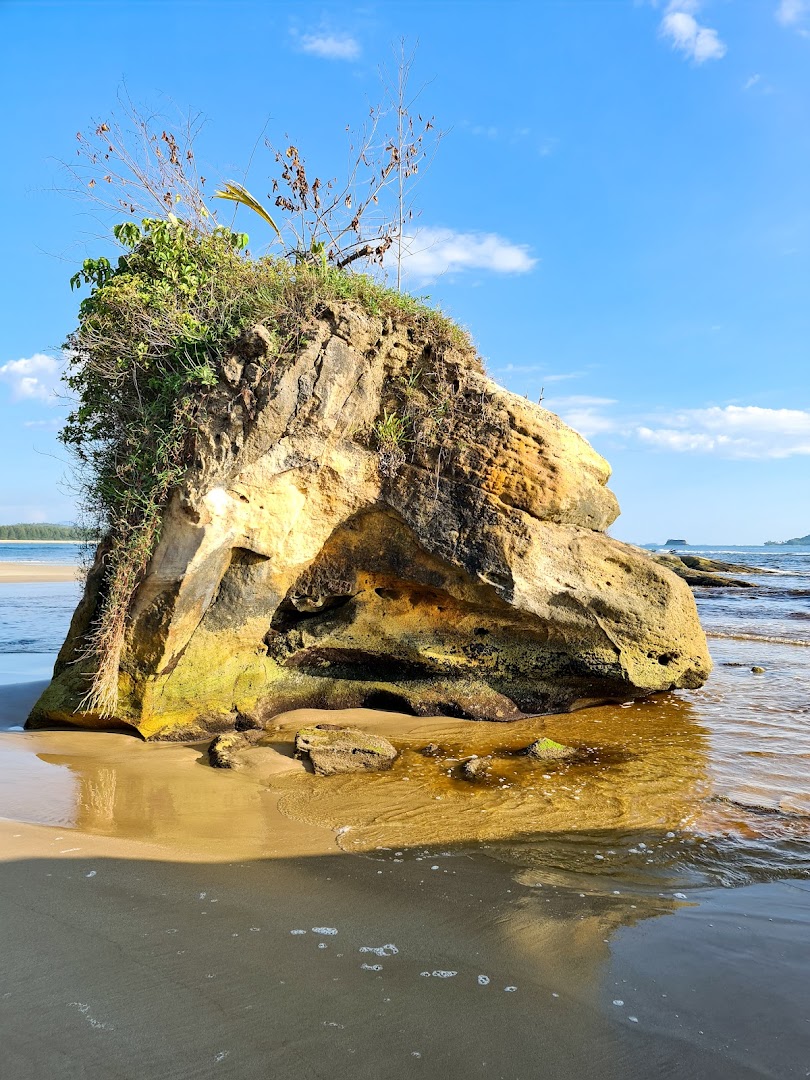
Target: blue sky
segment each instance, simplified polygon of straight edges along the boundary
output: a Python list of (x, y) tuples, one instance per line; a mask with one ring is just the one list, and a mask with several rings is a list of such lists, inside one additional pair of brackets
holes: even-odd
[[(123, 85), (135, 102), (170, 114), (190, 109), (208, 118), (197, 149), (211, 179), (240, 178), (262, 127), (277, 144), (288, 133), (317, 169), (338, 171), (346, 156), (345, 125), (357, 125), (380, 95), (379, 69), (401, 37), (418, 46), (412, 80), (425, 86), (420, 103), (448, 133), (418, 191), (420, 252), (409, 264), (409, 287), (429, 295), (469, 329), (497, 380), (561, 413), (609, 459), (623, 512), (612, 534), (638, 543), (678, 536), (704, 543), (756, 543), (810, 532), (810, 380), (810, 0), (609, 0), (378, 4), (105, 2), (0, 3), (0, 80), (5, 148), (0, 194), (5, 211), (0, 336), (0, 522), (72, 519), (74, 512), (66, 455), (54, 437), (63, 408), (51, 392), (58, 376), (58, 347), (73, 325), (78, 299), (67, 279), (86, 256), (107, 252), (109, 219), (54, 190), (65, 185), (59, 162), (75, 155), (75, 133), (108, 116)], [(247, 179), (257, 195), (268, 192), (269, 155), (259, 148)]]

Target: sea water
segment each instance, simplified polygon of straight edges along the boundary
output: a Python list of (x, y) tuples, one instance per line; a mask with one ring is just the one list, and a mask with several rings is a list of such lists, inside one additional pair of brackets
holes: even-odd
[[(696, 600), (716, 667), (704, 688), (656, 695), (645, 701), (590, 709), (543, 721), (545, 734), (588, 751), (581, 757), (528, 782), (512, 753), (526, 734), (519, 725), (474, 725), (459, 739), (458, 756), (465, 753), (464, 738), (475, 741), (477, 753), (504, 752), (492, 783), (478, 787), (458, 778), (451, 759), (445, 768), (415, 752), (404, 753), (396, 770), (374, 777), (350, 778), (314, 792), (305, 787), (287, 797), (289, 815), (338, 826), (347, 801), (356, 808), (351, 830), (338, 840), (348, 850), (370, 850), (391, 839), (395, 844), (489, 842), (501, 844), (518, 835), (527, 838), (510, 854), (529, 869), (541, 864), (579, 875), (585, 859), (590, 874), (645, 872), (653, 879), (660, 860), (704, 874), (711, 863), (716, 876), (727, 881), (810, 872), (807, 844), (810, 825), (810, 549), (726, 546), (678, 548), (679, 553), (691, 553), (770, 570), (770, 574), (737, 574), (754, 587), (696, 588)], [(0, 685), (47, 680), (79, 595), (79, 583), (0, 584)], [(83, 545), (0, 545), (0, 559), (79, 560)], [(608, 834), (626, 835), (625, 856), (612, 855)]]

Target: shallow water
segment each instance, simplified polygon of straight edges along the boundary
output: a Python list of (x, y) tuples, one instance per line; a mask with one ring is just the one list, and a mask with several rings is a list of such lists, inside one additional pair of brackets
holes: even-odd
[[(511, 725), (356, 714), (354, 720), (394, 738), (403, 753), (391, 773), (321, 779), (301, 772), (267, 779), (288, 819), (340, 831), (338, 841), (345, 850), (364, 851), (402, 845), (489, 843), (525, 873), (590, 875), (599, 890), (617, 878), (654, 887), (660, 873), (675, 874), (681, 885), (728, 884), (810, 873), (810, 648), (810, 551), (767, 549), (690, 549), (703, 554), (772, 569), (775, 574), (751, 576), (755, 590), (702, 590), (697, 598), (716, 668), (704, 688)], [(173, 755), (191, 753), (186, 747), (144, 747), (126, 736), (63, 732), (58, 753), (49, 752), (50, 733), (22, 736), (9, 772), (18, 781), (0, 793), (0, 815), (106, 832), (114, 821), (129, 834), (178, 842), (187, 828), (197, 847), (207, 830), (215, 847), (222, 838), (206, 805), (206, 784), (219, 783), (206, 768), (173, 776)], [(0, 685), (44, 678), (63, 636), (78, 593), (76, 584), (0, 585)], [(220, 795), (238, 803), (246, 844), (260, 854), (267, 835), (265, 802), (253, 794), (253, 781), (229, 777)], [(556, 765), (534, 764), (515, 753), (542, 733), (579, 749), (575, 760)], [(473, 753), (492, 757), (486, 781), (472, 784), (460, 776), (459, 762)], [(48, 799), (19, 804), (26, 787), (25, 761), (30, 759), (32, 784), (48, 783)], [(278, 739), (288, 747), (302, 717), (278, 718)], [(424, 757), (419, 751), (431, 740), (442, 746), (439, 757)], [(5, 726), (22, 723), (11, 698)]]
[(95, 546), (79, 542), (67, 542), (5, 541), (0, 543), (0, 562), (18, 562), (49, 565), (86, 564), (91, 556)]
[[(0, 817), (49, 826), (28, 839), (25, 825), (5, 824), (0, 916), (8, 932), (3, 992), (9, 1034), (3, 1052), (15, 1078), (139, 1076), (248, 1078), (318, 1076), (325, 1068), (366, 1080), (423, 1075), (605, 1080), (790, 1078), (806, 1076), (810, 1054), (805, 987), (810, 948), (810, 659), (810, 578), (797, 553), (765, 550), (778, 573), (743, 593), (722, 590), (697, 597), (717, 667), (703, 689), (515, 724), (491, 724), (354, 711), (344, 719), (391, 736), (403, 752), (390, 774), (315, 778), (299, 762), (243, 774), (207, 768), (203, 746), (145, 743), (124, 734), (66, 731), (0, 733)], [(19, 726), (48, 673), (75, 604), (76, 585), (0, 586), (0, 729)], [(515, 753), (542, 733), (578, 748), (578, 757), (562, 764), (532, 763)], [(474, 785), (459, 776), (459, 761), (473, 752), (492, 756), (489, 779)], [(313, 716), (295, 712), (276, 718), (275, 744), (289, 755), (294, 731)], [(429, 741), (442, 747), (438, 758), (419, 753)], [(31, 855), (17, 855), (14, 845), (35, 843)]]

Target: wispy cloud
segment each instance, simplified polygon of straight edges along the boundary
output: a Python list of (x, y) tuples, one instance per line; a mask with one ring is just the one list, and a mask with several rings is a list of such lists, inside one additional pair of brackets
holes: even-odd
[(743, 90), (748, 91), (756, 85), (761, 81), (761, 74), (753, 74), (747, 79), (743, 85)]
[(611, 408), (617, 403), (615, 399), (603, 397), (583, 395), (566, 395), (542, 401), (544, 407), (558, 414), (568, 424), (583, 435), (589, 437), (614, 431), (617, 423), (616, 419), (609, 414)]
[(503, 366), (493, 369), (493, 374), (500, 376), (507, 375), (523, 375), (530, 374), (536, 377), (536, 383), (550, 384), (582, 377), (583, 372), (552, 373), (550, 374), (544, 373), (543, 366), (537, 363), (529, 364), (517, 364), (509, 363)]
[(497, 273), (515, 274), (529, 272), (539, 261), (531, 255), (527, 245), (514, 243), (496, 234), (475, 232), (463, 233), (448, 229), (424, 227), (411, 236), (404, 238), (404, 264), (407, 274), (421, 280), (430, 280), (442, 275), (472, 270), (481, 270)]
[(778, 22), (784, 26), (789, 27), (797, 27), (810, 13), (810, 0), (780, 0), (775, 14)]
[(779, 459), (810, 454), (810, 410), (737, 405), (715, 406), (668, 411), (636, 412), (619, 409), (614, 399), (573, 395), (549, 399), (542, 404), (560, 415), (563, 420), (586, 436), (613, 435), (625, 442), (638, 442), (646, 447), (668, 452), (709, 454), (728, 459)]
[(810, 454), (810, 411), (793, 409), (773, 409), (750, 406), (730, 406), (687, 410), (670, 416), (662, 427), (638, 426), (637, 434), (641, 441), (660, 448), (678, 452), (702, 452), (730, 458), (777, 459)]
[(300, 51), (325, 59), (348, 61), (358, 60), (362, 51), (361, 46), (357, 39), (347, 33), (335, 32), (321, 32), (313, 34), (294, 34), (295, 41)]
[(671, 0), (659, 26), (659, 33), (670, 42), (673, 48), (683, 53), (697, 64), (701, 64), (709, 60), (719, 60), (727, 53), (727, 47), (716, 30), (700, 24), (696, 17), (699, 7), (697, 0)]
[(500, 126), (496, 124), (488, 123), (463, 121), (461, 127), (472, 136), (494, 142), (503, 142), (512, 145), (524, 144), (530, 152), (534, 150), (539, 157), (548, 157), (555, 153), (559, 144), (559, 139), (554, 136), (547, 136), (537, 133), (530, 126)]
[(12, 399), (16, 401), (24, 401), (39, 400), (54, 405), (58, 400), (56, 392), (61, 376), (61, 366), (57, 360), (45, 354), (37, 353), (30, 357), (7, 362), (0, 367), (0, 380), (10, 387)]
[(40, 420), (29, 420), (23, 422), (23, 427), (28, 428), (45, 429), (54, 430), (61, 427), (63, 420), (56, 418)]

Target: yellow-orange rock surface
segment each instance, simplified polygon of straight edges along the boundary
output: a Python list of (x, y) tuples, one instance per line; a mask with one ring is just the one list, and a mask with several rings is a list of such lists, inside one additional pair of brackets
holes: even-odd
[[(118, 723), (150, 737), (183, 737), (231, 726), (239, 713), (260, 721), (292, 707), (380, 705), (417, 713), (507, 719), (702, 684), (711, 664), (687, 583), (636, 550), (604, 535), (619, 510), (608, 488), (609, 466), (582, 437), (546, 410), (502, 389), (485, 376), (476, 354), (460, 345), (440, 351), (406, 327), (347, 304), (324, 312), (309, 331), (307, 344), (284, 365), (272, 360), (261, 326), (238, 343), (227, 362), (196, 444), (195, 462), (167, 508), (160, 543), (136, 594), (120, 671)], [(31, 714), (31, 725), (60, 721), (108, 728), (110, 721), (80, 709), (88, 674), (76, 658), (96, 603), (100, 565), (92, 572), (50, 685)], [(406, 417), (404, 438), (386, 442), (384, 422), (391, 415)]]

